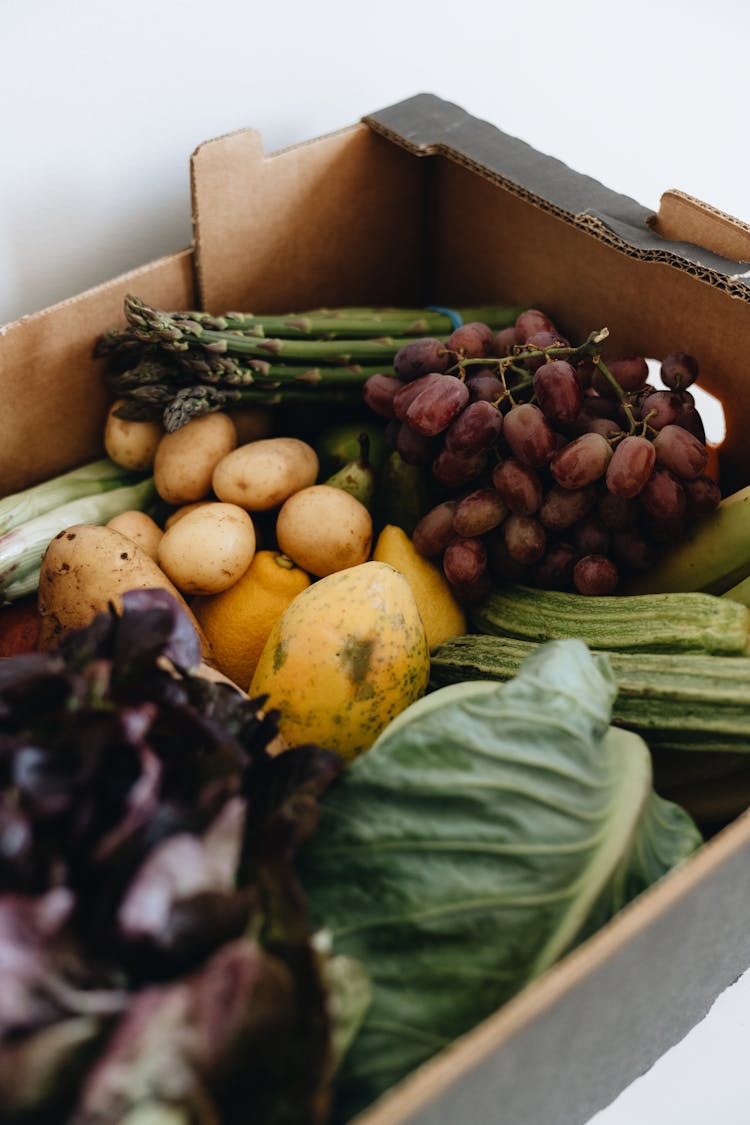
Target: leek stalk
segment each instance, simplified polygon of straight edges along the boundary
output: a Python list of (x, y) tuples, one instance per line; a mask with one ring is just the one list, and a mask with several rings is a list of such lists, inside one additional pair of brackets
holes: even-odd
[(157, 497), (152, 477), (142, 477), (139, 481), (90, 495), (81, 496), (53, 508), (31, 519), (0, 537), (0, 603), (13, 601), (36, 590), (43, 557), (51, 540), (63, 530), (77, 524), (105, 524), (116, 515), (126, 511), (145, 508)]
[(143, 479), (142, 475), (123, 468), (108, 458), (86, 464), (38, 484), (0, 499), (0, 537), (43, 514), (79, 498), (116, 489)]

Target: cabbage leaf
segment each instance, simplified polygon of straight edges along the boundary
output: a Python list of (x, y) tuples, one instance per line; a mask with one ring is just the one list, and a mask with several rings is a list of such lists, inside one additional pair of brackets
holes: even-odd
[(609, 727), (616, 686), (607, 658), (574, 639), (541, 645), (507, 684), (475, 683), (462, 692), (440, 689), (404, 712), (325, 794), (318, 832), (300, 856), (300, 874), (311, 903), (313, 925), (327, 932), (334, 952), (359, 960), (372, 981), (373, 1000), (338, 1075), (336, 1115), (345, 1121), (417, 1066), (486, 1017), (635, 896), (689, 855), (702, 841), (689, 815), (653, 793), (649, 749), (638, 736)]

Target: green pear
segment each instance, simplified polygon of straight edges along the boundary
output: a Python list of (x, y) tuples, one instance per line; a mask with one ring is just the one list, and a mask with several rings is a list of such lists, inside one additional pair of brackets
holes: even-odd
[(377, 486), (377, 476), (370, 462), (369, 455), (370, 439), (367, 433), (363, 432), (358, 435), (359, 455), (339, 469), (326, 479), (324, 483), (330, 486), (339, 488), (351, 494), (370, 510), (374, 504)]

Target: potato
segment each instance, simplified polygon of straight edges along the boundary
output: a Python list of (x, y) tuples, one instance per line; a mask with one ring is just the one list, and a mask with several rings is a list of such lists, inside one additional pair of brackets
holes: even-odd
[(251, 512), (271, 510), (279, 506), (292, 494), (314, 483), (320, 470), (316, 451), (307, 443), (292, 436), (263, 439), (245, 444), (228, 453), (215, 467), (212, 480), (213, 490), (220, 500), (238, 505)]
[(147, 514), (140, 510), (128, 510), (117, 515), (107, 522), (107, 526), (120, 532), (136, 543), (152, 560), (157, 561), (158, 544), (162, 537), (163, 531), (155, 521)]
[(165, 521), (165, 530), (167, 530), (182, 518), (189, 512), (194, 510), (199, 507), (212, 502), (209, 498), (188, 504), (182, 505), (170, 514)]
[(193, 595), (218, 593), (230, 587), (240, 578), (252, 561), (256, 547), (255, 529), (250, 515), (237, 505), (217, 502), (202, 505), (185, 515), (164, 533), (158, 548), (158, 562), (165, 573), (183, 593)]
[(302, 489), (288, 498), (279, 511), (276, 523), (276, 532), (279, 548), (301, 568), (317, 577), (321, 577), (367, 561), (371, 548), (373, 528), (371, 516), (367, 508), (347, 491), (324, 484), (318, 484)]
[(128, 590), (154, 588), (166, 589), (175, 597), (189, 616), (199, 636), (204, 660), (212, 664), (211, 648), (202, 630), (181, 594), (156, 563), (135, 543), (120, 532), (106, 526), (79, 524), (63, 530), (50, 543), (42, 560), (38, 593), (38, 607), (40, 620), (39, 651), (52, 651), (68, 632), (88, 625), (97, 614), (106, 611), (112, 602), (118, 609), (120, 596)]
[(213, 413), (193, 419), (172, 433), (165, 433), (158, 445), (154, 460), (154, 481), (159, 496), (169, 504), (180, 505), (194, 502), (205, 498), (211, 489), (211, 479), (215, 466), (237, 445), (237, 434), (233, 423), (227, 414)]
[(147, 472), (152, 469), (157, 448), (164, 434), (163, 426), (158, 421), (131, 421), (114, 417), (114, 411), (120, 407), (125, 400), (119, 399), (110, 407), (105, 424), (104, 437), (105, 450), (110, 459), (122, 467), (130, 470)]

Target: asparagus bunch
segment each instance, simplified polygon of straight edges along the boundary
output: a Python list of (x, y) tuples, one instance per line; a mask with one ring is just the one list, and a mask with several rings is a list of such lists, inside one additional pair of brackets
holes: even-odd
[(107, 359), (106, 380), (115, 395), (124, 400), (117, 414), (130, 419), (161, 418), (168, 432), (175, 430), (194, 417), (238, 404), (306, 403), (324, 405), (361, 401), (361, 387), (373, 373), (391, 370), (396, 352), (411, 339), (429, 334), (445, 339), (459, 321), (481, 320), (497, 329), (513, 324), (520, 309), (512, 306), (484, 306), (447, 312), (437, 309), (395, 308), (356, 308), (320, 309), (305, 313), (264, 317), (232, 312), (219, 317), (199, 311), (168, 312), (152, 308), (132, 294), (125, 299), (126, 328), (106, 333), (96, 343), (95, 356)]

